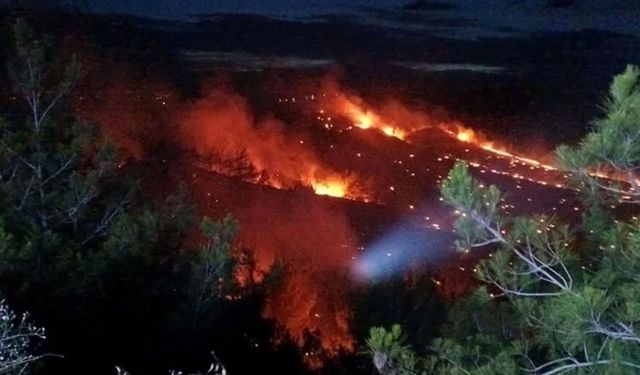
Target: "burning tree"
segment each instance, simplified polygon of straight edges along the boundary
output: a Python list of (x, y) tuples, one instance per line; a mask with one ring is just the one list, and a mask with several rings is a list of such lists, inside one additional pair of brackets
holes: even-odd
[[(479, 278), (485, 284), (469, 296), (458, 301), (449, 312), (449, 324), (443, 331), (445, 336), (432, 341), (420, 367), (430, 373), (455, 374), (495, 374), (530, 373), (550, 375), (571, 372), (607, 374), (636, 373), (640, 372), (640, 335), (636, 327), (640, 320), (640, 304), (637, 300), (640, 290), (640, 225), (635, 217), (628, 219), (639, 200), (637, 173), (640, 166), (640, 72), (637, 67), (631, 67), (614, 78), (605, 107), (605, 116), (596, 122), (593, 130), (576, 147), (564, 146), (557, 151), (561, 164), (574, 175), (577, 186), (585, 195), (585, 203), (589, 208), (581, 225), (566, 225), (549, 216), (509, 218), (499, 211), (500, 191), (494, 186), (486, 186), (471, 176), (465, 162), (457, 162), (440, 188), (446, 203), (455, 208), (458, 215), (455, 225), (459, 238), (456, 244), (463, 251), (492, 244), (498, 248), (477, 267)], [(404, 360), (414, 354), (404, 344), (395, 327), (389, 332), (383, 329), (374, 329), (368, 342), (379, 370), (385, 374), (417, 374), (415, 363)], [(628, 203), (623, 213), (613, 213), (604, 199)]]

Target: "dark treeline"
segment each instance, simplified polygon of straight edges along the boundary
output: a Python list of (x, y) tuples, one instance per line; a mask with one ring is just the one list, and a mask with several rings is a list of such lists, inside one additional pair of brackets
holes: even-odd
[[(37, 340), (39, 353), (51, 354), (35, 365), (39, 373), (114, 373), (116, 364), (134, 373), (165, 373), (169, 369), (207, 369), (214, 350), (217, 358), (230, 358), (230, 362), (251, 350), (256, 362), (238, 365), (239, 369), (281, 363), (279, 368), (286, 371), (301, 371), (290, 348), (255, 350), (246, 337), (271, 337), (274, 326), (260, 317), (261, 295), (259, 288), (238, 289), (234, 276), (238, 266), (247, 267), (251, 260), (240, 264), (235, 256), (237, 223), (231, 218), (218, 221), (200, 217), (185, 187), (176, 184), (170, 193), (148, 197), (143, 188), (141, 166), (118, 157), (117, 145), (108, 142), (98, 127), (77, 121), (68, 103), (82, 70), (82, 65), (75, 57), (59, 58), (53, 39), (42, 38), (19, 19), (5, 35), (6, 81), (11, 89), (4, 91), (0, 138), (0, 289), (8, 304), (17, 311), (28, 311), (33, 321), (46, 328), (47, 340)], [(285, 353), (286, 361), (280, 361), (279, 352)]]

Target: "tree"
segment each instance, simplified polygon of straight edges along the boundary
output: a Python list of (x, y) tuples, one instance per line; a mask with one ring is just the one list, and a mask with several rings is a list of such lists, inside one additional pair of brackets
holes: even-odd
[[(170, 370), (168, 375), (228, 375), (226, 368), (222, 364), (219, 359), (213, 351), (211, 354), (213, 358), (211, 363), (206, 371), (196, 372), (197, 373), (190, 372), (186, 373), (182, 371)], [(130, 373), (118, 366), (116, 366), (116, 375), (130, 375)]]
[[(65, 104), (80, 73), (80, 65), (74, 59), (65, 65), (50, 58), (50, 44), (42, 40), (21, 20), (14, 27), (9, 75), (15, 91), (23, 102), (0, 121), (0, 289), (13, 306), (29, 311), (48, 328), (53, 352), (60, 353), (87, 372), (100, 372), (94, 367), (97, 360), (112, 370), (116, 356), (129, 363), (155, 357), (174, 337), (162, 337), (182, 302), (188, 300), (194, 313), (187, 319), (196, 324), (214, 309), (228, 303), (218, 288), (233, 284), (233, 263), (231, 259), (235, 226), (230, 219), (219, 223), (207, 219), (203, 227), (205, 244), (199, 253), (187, 239), (196, 237), (194, 211), (185, 188), (166, 198), (148, 199), (140, 194), (133, 165), (121, 165), (116, 158), (117, 151), (96, 127), (78, 121)], [(160, 368), (170, 368), (164, 357), (152, 364)], [(192, 297), (195, 285), (198, 289), (197, 297)]]
[(201, 224), (201, 230), (205, 238), (205, 243), (195, 251), (191, 252), (190, 257), (185, 257), (189, 276), (186, 290), (181, 306), (177, 311), (180, 320), (184, 322), (184, 327), (179, 324), (177, 328), (186, 332), (187, 348), (191, 348), (193, 344), (193, 335), (198, 331), (208, 326), (207, 322), (211, 322), (218, 316), (220, 305), (219, 301), (220, 297), (231, 298), (235, 297), (234, 262), (231, 256), (234, 238), (238, 229), (237, 222), (230, 217), (217, 222), (205, 217)]
[[(560, 165), (573, 174), (575, 184), (583, 193), (585, 203), (589, 208), (581, 225), (566, 225), (549, 216), (511, 218), (501, 214), (498, 203), (502, 194), (496, 187), (484, 185), (471, 176), (465, 162), (457, 162), (441, 186), (442, 198), (459, 213), (455, 225), (459, 238), (455, 245), (462, 251), (471, 251), (474, 247), (493, 245), (497, 249), (477, 266), (478, 274), (484, 285), (468, 297), (461, 299), (449, 312), (449, 323), (443, 330), (444, 337), (431, 340), (428, 355), (421, 360), (422, 370), (429, 373), (458, 374), (532, 373), (549, 375), (567, 373), (627, 374), (640, 372), (640, 334), (635, 330), (640, 320), (640, 304), (637, 300), (640, 290), (640, 224), (628, 214), (640, 203), (638, 172), (640, 168), (640, 69), (629, 66), (625, 72), (614, 78), (604, 108), (604, 117), (595, 122), (593, 130), (576, 146), (561, 146), (557, 152)], [(626, 204), (622, 214), (609, 211), (611, 201), (615, 205)], [(387, 347), (397, 348), (401, 341), (396, 340)]]
[(3, 229), (0, 275), (6, 289), (20, 292), (26, 294), (39, 287), (38, 294), (52, 289), (51, 281), (56, 278), (58, 290), (71, 290), (73, 284), (97, 270), (86, 267), (90, 264), (97, 267), (99, 262), (97, 248), (102, 245), (131, 202), (132, 186), (123, 185), (116, 174), (117, 166), (113, 158), (113, 149), (101, 139), (99, 131), (95, 128), (78, 122), (60, 109), (79, 76), (80, 66), (75, 60), (60, 70), (47, 56), (47, 43), (37, 38), (24, 22), (18, 21), (14, 27), (13, 60), (8, 63), (9, 75), (15, 91), (24, 102), (25, 115), (15, 112), (0, 121), (0, 197), (2, 201), (0, 220)]
[[(640, 204), (639, 170), (640, 166), (640, 104), (640, 90), (638, 82), (640, 71), (637, 66), (628, 66), (625, 72), (615, 77), (610, 87), (608, 96), (603, 105), (606, 114), (595, 122), (594, 130), (584, 137), (577, 147), (561, 146), (557, 153), (560, 164), (566, 169), (574, 173), (578, 187), (588, 195), (591, 204), (599, 200)], [(606, 176), (614, 178), (600, 178)]]
[(44, 329), (33, 325), (29, 319), (29, 315), (25, 313), (18, 317), (13, 310), (8, 307), (4, 301), (0, 301), (0, 374), (23, 374), (27, 373), (29, 367), (45, 356), (31, 354), (35, 343), (46, 338)]
[(385, 328), (371, 328), (367, 344), (369, 351), (373, 358), (374, 365), (379, 372), (383, 375), (408, 375), (416, 373), (417, 361), (415, 353), (406, 346), (400, 325), (394, 324), (388, 332)]

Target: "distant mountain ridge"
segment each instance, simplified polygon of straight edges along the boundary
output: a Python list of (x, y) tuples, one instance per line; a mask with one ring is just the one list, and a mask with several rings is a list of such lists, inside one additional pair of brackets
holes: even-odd
[(452, 10), (458, 8), (455, 5), (447, 2), (422, 0), (417, 0), (417, 1), (404, 5), (400, 8), (403, 10), (414, 11), (431, 11)]

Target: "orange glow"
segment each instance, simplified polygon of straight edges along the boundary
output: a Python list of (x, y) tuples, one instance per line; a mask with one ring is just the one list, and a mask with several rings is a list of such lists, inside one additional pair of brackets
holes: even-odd
[[(320, 366), (323, 359), (334, 357), (344, 352), (352, 352), (355, 347), (351, 325), (352, 315), (349, 303), (350, 277), (349, 266), (356, 255), (358, 246), (356, 235), (342, 209), (309, 196), (302, 196), (294, 202), (287, 199), (280, 201), (261, 199), (239, 208), (235, 215), (242, 223), (240, 236), (243, 244), (251, 245), (256, 269), (261, 273), (267, 272), (276, 264), (280, 265), (280, 276), (276, 284), (269, 286), (263, 316), (274, 321), (280, 329), (276, 339), (290, 339), (304, 349), (304, 360), (312, 369)], [(310, 336), (316, 339), (309, 342)]]
[[(512, 153), (504, 146), (493, 140), (489, 140), (485, 135), (448, 118), (439, 116), (437, 112), (431, 113), (422, 110), (409, 108), (397, 100), (388, 100), (382, 105), (374, 107), (357, 95), (350, 94), (334, 83), (329, 83), (328, 88), (329, 92), (338, 92), (334, 95), (330, 95), (330, 99), (322, 103), (320, 114), (324, 115), (327, 111), (342, 116), (350, 121), (353, 127), (361, 129), (374, 129), (387, 136), (407, 142), (410, 135), (418, 131), (429, 128), (438, 128), (461, 142), (472, 144), (488, 152), (521, 164), (525, 164), (531, 167), (547, 170), (557, 170), (557, 168), (530, 157)], [(339, 184), (322, 184), (314, 183), (312, 185), (317, 194), (343, 197), (343, 190)], [(524, 178), (531, 182), (547, 185), (551, 183), (556, 186), (565, 186), (558, 181), (546, 181), (539, 178)], [(518, 179), (524, 179), (521, 175), (504, 171), (499, 173)], [(328, 130), (334, 126), (324, 125)], [(320, 120), (325, 119), (321, 116)]]
[(310, 177), (303, 180), (303, 184), (307, 185), (313, 190), (316, 195), (326, 196), (359, 201), (367, 203), (371, 201), (369, 193), (359, 180), (358, 176), (351, 174), (346, 175), (336, 174), (328, 175), (320, 173), (316, 173), (315, 176)]
[(372, 116), (364, 113), (360, 114), (358, 114), (354, 120), (354, 125), (359, 128), (363, 129), (367, 129), (371, 128), (374, 120), (373, 120)]
[(474, 141), (475, 136), (475, 132), (471, 129), (460, 129), (458, 133), (457, 134), (457, 139), (461, 141), (470, 143), (470, 142)]
[(405, 140), (407, 136), (407, 132), (399, 127), (392, 125), (389, 121), (385, 121), (382, 116), (370, 110), (365, 109), (363, 105), (356, 104), (355, 100), (352, 100), (342, 95), (338, 101), (338, 110), (352, 122), (355, 127), (362, 129), (376, 129), (387, 136), (396, 138), (401, 140)]
[(383, 133), (389, 136), (395, 137), (404, 140), (406, 137), (406, 133), (400, 129), (389, 126), (385, 126), (384, 128), (383, 126)]
[(458, 124), (456, 124), (453, 131), (451, 125), (442, 125), (443, 130), (460, 141), (473, 144), (487, 151), (504, 157), (511, 158), (536, 167), (541, 167), (548, 170), (556, 170), (557, 168), (539, 161), (535, 159), (514, 154), (506, 150), (506, 147), (502, 146), (497, 146), (495, 141), (487, 140), (485, 136), (481, 136), (472, 129)]
[(322, 195), (340, 198), (346, 197), (347, 193), (347, 186), (341, 181), (315, 181), (310, 184), (317, 195)]
[[(277, 189), (291, 189), (302, 186), (311, 188), (316, 194), (354, 200), (367, 201), (368, 196), (357, 176), (337, 171), (324, 165), (320, 157), (301, 136), (289, 133), (284, 123), (274, 117), (256, 118), (244, 99), (235, 93), (214, 88), (208, 95), (185, 108), (179, 118), (183, 139), (200, 154), (209, 158), (208, 169), (227, 176), (241, 177), (249, 182), (267, 185)], [(364, 124), (375, 121), (364, 116)]]
[[(273, 194), (265, 189), (260, 189), (260, 199), (249, 199), (236, 181), (229, 187), (223, 183), (210, 183), (194, 176), (192, 184), (201, 184), (200, 193), (202, 207), (219, 204), (225, 209), (205, 213), (214, 215), (231, 211), (241, 224), (241, 243), (251, 249), (256, 269), (247, 269), (239, 278), (241, 284), (259, 283), (274, 264), (283, 265), (283, 277), (276, 285), (265, 287), (267, 294), (263, 315), (275, 321), (285, 337), (290, 338), (302, 348), (310, 346), (309, 336), (318, 342), (313, 351), (304, 351), (305, 361), (312, 367), (318, 367), (323, 358), (336, 356), (342, 352), (353, 352), (357, 346), (352, 336), (348, 265), (357, 254), (358, 238), (344, 212), (328, 199), (316, 199), (310, 194)], [(147, 93), (162, 90), (140, 84), (134, 79), (121, 90), (114, 75), (107, 100), (84, 101), (85, 112), (94, 114), (94, 118), (108, 125), (109, 134), (123, 146), (133, 139), (132, 154), (142, 154), (150, 134), (162, 140), (178, 137), (180, 142), (201, 157), (198, 165), (220, 174), (279, 189), (294, 189), (302, 187), (318, 195), (367, 202), (372, 195), (365, 179), (371, 176), (349, 173), (326, 164), (311, 140), (272, 116), (257, 116), (243, 97), (227, 88), (205, 88), (202, 98), (191, 102), (171, 103), (148, 98)], [(431, 112), (411, 109), (393, 98), (375, 106), (341, 89), (325, 89), (329, 93), (339, 92), (313, 102), (313, 114), (318, 114), (319, 123), (327, 129), (333, 129), (332, 117), (355, 128), (376, 132), (383, 136), (405, 141), (415, 132), (429, 127), (447, 132), (451, 138), (502, 156), (535, 166), (552, 168), (532, 159), (511, 154), (496, 142), (487, 140), (480, 132), (460, 126)], [(150, 132), (145, 126), (156, 123), (157, 118), (168, 119), (167, 123), (178, 124), (178, 129), (169, 128), (161, 135), (156, 128)], [(404, 194), (400, 184), (378, 186), (379, 190), (390, 191), (399, 196)], [(132, 135), (142, 134), (140, 143)], [(440, 230), (440, 224), (432, 223), (433, 228)], [(517, 178), (508, 172), (495, 172)], [(362, 157), (363, 163), (369, 162), (369, 158)], [(97, 88), (85, 92), (99, 92)]]

